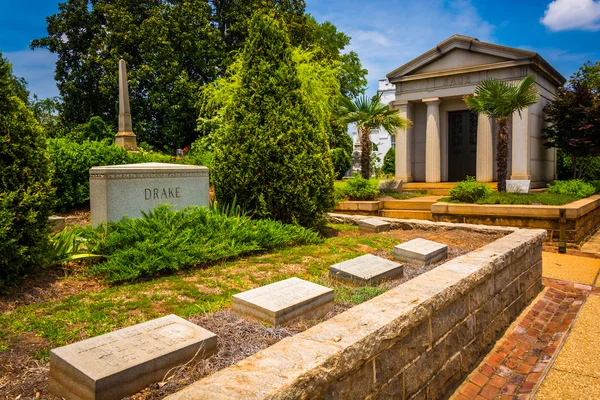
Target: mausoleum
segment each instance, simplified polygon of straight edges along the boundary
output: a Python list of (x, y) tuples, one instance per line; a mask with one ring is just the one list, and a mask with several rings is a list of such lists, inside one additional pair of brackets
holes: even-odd
[(496, 124), (485, 116), (471, 113), (462, 100), (463, 96), (473, 93), (479, 82), (487, 78), (494, 78), (516, 83), (530, 74), (535, 76), (537, 89), (540, 95), (539, 102), (522, 112), (520, 116), (515, 113), (509, 121), (510, 140), (509, 145), (508, 178), (516, 180), (531, 180), (531, 187), (540, 187), (555, 179), (556, 167), (556, 150), (544, 148), (541, 130), (544, 125), (543, 108), (565, 82), (565, 78), (536, 52), (482, 42), (472, 37), (453, 35), (425, 53), (386, 75), (390, 82), (395, 85), (395, 98), (390, 104), (413, 123), (408, 129), (396, 131), (396, 178), (408, 182), (456, 182), (474, 175), (478, 181), (489, 182), (496, 180)]

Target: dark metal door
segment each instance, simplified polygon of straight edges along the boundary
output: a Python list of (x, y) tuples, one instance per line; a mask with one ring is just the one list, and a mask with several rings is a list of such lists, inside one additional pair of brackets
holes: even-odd
[(453, 111), (448, 113), (448, 182), (457, 182), (463, 180), (468, 176), (476, 176), (476, 170), (477, 130), (477, 114), (467, 111)]

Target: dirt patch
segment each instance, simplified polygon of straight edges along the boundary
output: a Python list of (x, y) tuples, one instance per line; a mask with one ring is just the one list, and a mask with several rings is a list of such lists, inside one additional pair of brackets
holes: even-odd
[(88, 204), (82, 206), (76, 209), (70, 211), (66, 213), (61, 213), (57, 215), (65, 218), (67, 226), (71, 225), (81, 226), (83, 227), (89, 225), (91, 222), (91, 215), (89, 206), (89, 202)]
[(81, 293), (93, 293), (98, 292), (108, 287), (107, 285), (101, 282), (81, 275), (77, 273), (70, 275), (73, 272), (63, 268), (57, 268), (49, 270), (43, 270), (36, 274), (28, 277), (18, 285), (9, 290), (8, 294), (0, 297), (0, 313), (8, 313), (16, 308), (30, 304), (58, 300), (62, 298)]

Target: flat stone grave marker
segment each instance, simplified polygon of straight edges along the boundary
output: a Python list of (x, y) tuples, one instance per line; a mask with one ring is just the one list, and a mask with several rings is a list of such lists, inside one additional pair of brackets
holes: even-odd
[(172, 205), (176, 210), (188, 206), (209, 206), (209, 171), (207, 167), (187, 165), (162, 163), (143, 163), (141, 164), (131, 164), (93, 167), (89, 170), (90, 182), (90, 198), (91, 220), (92, 225), (96, 226), (100, 223), (119, 220), (125, 216), (131, 218), (142, 217), (142, 211), (147, 212), (164, 203)]
[(359, 232), (364, 233), (375, 233), (387, 231), (391, 230), (391, 223), (383, 221), (377, 218), (368, 218), (358, 221)]
[(506, 183), (506, 188), (507, 192), (514, 193), (529, 193), (530, 191), (530, 185), (531, 181), (529, 180), (507, 180)]
[(335, 278), (353, 282), (362, 285), (371, 285), (386, 279), (391, 279), (403, 275), (403, 265), (371, 254), (367, 254), (344, 262), (336, 264), (330, 267), (330, 275)]
[(50, 216), (48, 218), (50, 226), (51, 232), (56, 233), (54, 232), (59, 232), (65, 229), (66, 225), (66, 220), (64, 217), (56, 216)]
[(50, 376), (49, 389), (54, 395), (68, 399), (83, 399), (106, 400), (119, 399), (138, 392), (149, 385), (162, 380), (167, 372), (172, 368), (187, 362), (196, 356), (197, 360), (206, 358), (217, 351), (217, 335), (175, 315), (169, 315), (160, 318), (51, 350), (50, 355)]
[(394, 259), (420, 265), (429, 265), (447, 258), (448, 254), (448, 246), (443, 244), (420, 238), (418, 238), (395, 246), (393, 251), (394, 253)]
[(334, 290), (326, 287), (294, 277), (234, 295), (232, 299), (232, 310), (247, 318), (269, 323), (273, 326), (280, 325), (298, 318), (321, 318), (333, 308)]

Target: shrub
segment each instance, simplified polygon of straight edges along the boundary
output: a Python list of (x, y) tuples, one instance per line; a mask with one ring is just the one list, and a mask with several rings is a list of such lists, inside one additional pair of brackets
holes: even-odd
[(549, 184), (547, 189), (548, 193), (572, 195), (578, 198), (582, 198), (590, 196), (596, 193), (596, 189), (594, 185), (583, 181), (574, 179), (575, 180), (559, 181), (555, 181), (554, 184)]
[(33, 114), (16, 94), (11, 83), (13, 78), (11, 65), (0, 55), (0, 291), (4, 290), (7, 286), (16, 282), (39, 264), (41, 260), (41, 253), (48, 239), (48, 218), (52, 208), (51, 168), (46, 148), (43, 132)]
[(63, 210), (69, 209), (84, 203), (89, 200), (89, 169), (94, 166), (125, 164), (130, 163), (131, 159), (128, 152), (121, 148), (113, 145), (111, 139), (99, 142), (91, 141), (85, 141), (79, 144), (68, 139), (48, 139), (48, 145), (55, 172), (51, 183), (56, 189), (57, 197), (56, 208)]
[(83, 229), (81, 233), (87, 240), (87, 247), (90, 252), (108, 256), (105, 261), (94, 266), (90, 272), (104, 276), (111, 282), (127, 281), (146, 276), (153, 276), (161, 273), (175, 271), (189, 266), (202, 265), (250, 253), (308, 243), (319, 243), (321, 240), (315, 232), (296, 225), (286, 225), (278, 221), (266, 220), (251, 220), (248, 216), (239, 214), (239, 208), (218, 208), (212, 205), (210, 208), (192, 207), (179, 211), (170, 210), (168, 205), (162, 205), (140, 218), (123, 220), (94, 228), (88, 227)]
[(345, 191), (346, 196), (351, 200), (374, 200), (379, 193), (375, 186), (375, 183), (363, 178), (360, 174), (356, 174), (346, 182)]
[(252, 212), (255, 217), (275, 219), (288, 223), (294, 222), (304, 226), (313, 226), (322, 220), (322, 215), (333, 207), (333, 170), (325, 127), (328, 115), (321, 109), (323, 105), (309, 96), (303, 90), (296, 63), (292, 57), (292, 50), (285, 30), (279, 22), (266, 15), (255, 14), (250, 23), (249, 35), (238, 62), (232, 64), (241, 66), (237, 72), (231, 95), (232, 101), (227, 103), (218, 132), (212, 173), (216, 197), (219, 202), (227, 205), (237, 199), (244, 210)]
[(87, 140), (94, 141), (101, 141), (107, 139), (114, 140), (115, 133), (99, 116), (94, 116), (86, 123), (77, 126), (69, 132), (68, 137), (77, 142), (82, 143)]
[(454, 187), (450, 189), (450, 195), (453, 200), (461, 202), (470, 203), (475, 203), (479, 200), (484, 198), (492, 193), (492, 189), (487, 185), (483, 183), (476, 182), (475, 177), (467, 177), (467, 179), (463, 181), (457, 183)]
[(332, 161), (335, 174), (337, 180), (342, 179), (346, 172), (351, 168), (352, 164), (352, 160), (351, 155), (347, 153), (345, 149), (337, 147), (332, 150)]
[(390, 174), (394, 175), (395, 173), (395, 150), (394, 148), (390, 148), (386, 153), (384, 157), (383, 165), (382, 170), (384, 174)]

